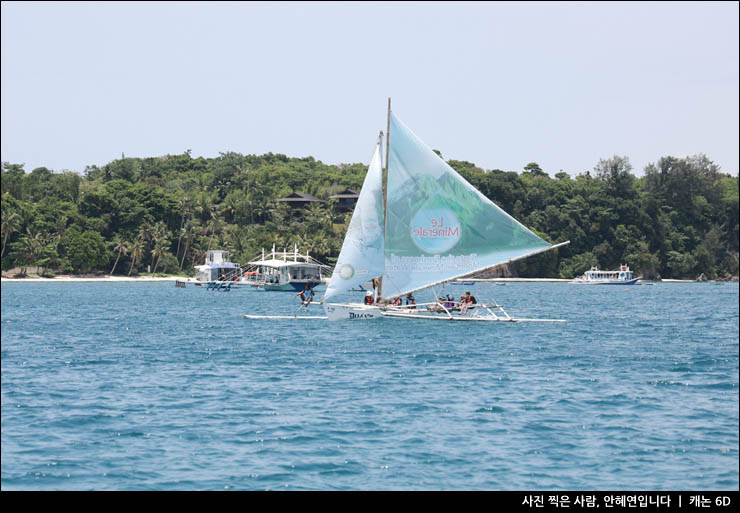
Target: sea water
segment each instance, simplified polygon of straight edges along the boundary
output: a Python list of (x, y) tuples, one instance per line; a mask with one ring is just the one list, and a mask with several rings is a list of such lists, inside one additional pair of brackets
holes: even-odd
[[(4, 283), (2, 287), (2, 490), (738, 490), (738, 284), (662, 284), (635, 286), (581, 286), (564, 283), (526, 283), (450, 285), (442, 292), (458, 296), (469, 289), (480, 301), (498, 300), (512, 316), (565, 319), (567, 323), (456, 323), (391, 319), (352, 321), (245, 319), (243, 313), (292, 315), (300, 304), (292, 293), (240, 289), (216, 293), (201, 287), (176, 288), (173, 283)], [(308, 313), (323, 314), (317, 304)]]

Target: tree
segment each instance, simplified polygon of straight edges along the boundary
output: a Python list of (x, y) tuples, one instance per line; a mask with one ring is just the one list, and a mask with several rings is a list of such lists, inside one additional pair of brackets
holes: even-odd
[(153, 248), (152, 254), (158, 258), (152, 272), (155, 273), (158, 266), (162, 256), (169, 253), (168, 252), (170, 245), (166, 238), (161, 238), (156, 240), (154, 250)]
[(178, 232), (178, 241), (176, 253), (176, 257), (179, 256), (180, 247), (181, 241), (184, 231), (183, 229), (186, 219), (190, 219), (192, 216), (192, 211), (194, 203), (193, 199), (189, 195), (185, 194), (178, 199), (177, 205), (180, 212), (181, 221), (180, 224), (180, 229)]
[(62, 252), (68, 259), (73, 269), (84, 272), (99, 268), (109, 262), (105, 241), (99, 233), (89, 230), (81, 232), (76, 229), (69, 229), (65, 233), (60, 242), (60, 248)]
[(19, 229), (21, 219), (18, 213), (9, 209), (3, 208), (2, 211), (2, 231), (3, 241), (2, 252), (0, 253), (0, 257), (4, 255), (7, 242), (10, 235)]
[(199, 226), (194, 219), (189, 219), (186, 223), (183, 229), (184, 231), (183, 237), (186, 242), (179, 268), (181, 270), (184, 264), (185, 259), (191, 244), (194, 238), (199, 230)]
[(166, 224), (162, 221), (158, 221), (154, 226), (151, 231), (150, 236), (153, 244), (152, 253), (152, 264), (156, 270), (155, 260), (158, 256), (154, 250), (157, 246), (162, 246), (166, 244), (169, 249), (169, 244), (167, 240), (170, 238), (171, 234), (167, 229)]
[(128, 255), (128, 249), (127, 245), (128, 243), (121, 240), (120, 237), (116, 237), (114, 243), (115, 241), (115, 245), (113, 250), (118, 253), (113, 267), (109, 275), (113, 275), (114, 272), (120, 258), (121, 252)]
[(615, 155), (609, 159), (601, 159), (594, 168), (596, 177), (606, 183), (612, 191), (614, 195), (621, 197), (627, 197), (635, 177), (631, 174), (632, 168), (628, 157)]
[(22, 266), (21, 274), (25, 275), (27, 271), (27, 267), (31, 265), (35, 265), (37, 274), (40, 263), (39, 261), (48, 243), (47, 237), (39, 232), (32, 232), (28, 226), (25, 234), (21, 236), (20, 240), (12, 244), (13, 252), (13, 260)]
[(141, 239), (137, 239), (132, 243), (130, 247), (131, 251), (131, 263), (129, 271), (127, 275), (130, 276), (131, 273), (136, 262), (140, 260), (143, 255), (144, 247), (144, 243)]
[(524, 172), (533, 175), (531, 176), (547, 177), (549, 178), (548, 174), (542, 170), (540, 166), (535, 162), (531, 162), (524, 166)]
[(3, 200), (5, 202), (5, 194), (8, 194), (18, 200), (24, 200), (24, 176), (25, 178), (24, 164), (12, 164), (8, 162), (3, 162), (2, 180), (0, 181)]
[[(249, 155), (227, 152), (214, 159), (194, 158), (187, 151), (180, 155), (119, 159), (100, 167), (89, 166), (83, 176), (70, 172), (56, 173), (42, 166), (26, 174), (22, 164), (2, 164), (2, 268), (33, 265), (74, 270), (84, 267), (114, 273), (124, 251), (116, 246), (125, 239), (131, 261), (128, 274), (148, 260), (158, 272), (196, 263), (209, 248), (217, 244), (242, 255), (276, 243), (280, 249), (300, 240), (302, 247), (330, 262), (339, 253), (351, 214), (343, 215), (327, 204), (296, 212), (275, 200), (297, 189), (324, 199), (345, 188), (360, 189), (368, 167), (362, 164), (325, 165), (311, 157), (289, 158), (281, 154)], [(596, 264), (607, 268), (624, 262), (647, 276), (680, 277), (737, 275), (738, 263), (738, 177), (723, 174), (703, 153), (687, 158), (663, 157), (646, 168), (644, 177), (636, 178), (626, 155), (600, 160), (593, 170), (576, 175), (560, 170), (552, 181), (536, 162), (529, 162), (522, 172), (483, 169), (468, 161), (446, 161), (467, 181), (506, 212), (550, 241), (572, 240), (570, 245), (511, 267), (525, 276), (559, 275), (570, 278)], [(98, 233), (104, 240), (103, 262), (96, 262), (95, 240), (88, 232)], [(118, 254), (110, 267), (111, 247)]]
[(207, 228), (210, 232), (208, 247), (207, 249), (210, 250), (211, 244), (216, 231), (220, 231), (223, 225), (223, 223), (221, 219), (215, 211), (214, 211), (210, 220), (208, 223)]

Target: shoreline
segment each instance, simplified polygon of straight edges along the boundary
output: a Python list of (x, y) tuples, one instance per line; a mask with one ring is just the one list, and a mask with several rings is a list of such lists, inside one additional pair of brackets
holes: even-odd
[(4, 277), (0, 278), (0, 283), (11, 282), (55, 283), (74, 282), (131, 282), (135, 283), (154, 282), (163, 282), (181, 280), (188, 280), (188, 277), (142, 277), (110, 276), (88, 277), (80, 276), (62, 275), (51, 278), (30, 277), (22, 278), (8, 278)]
[[(12, 278), (4, 277), (0, 278), (0, 283), (10, 282), (17, 283), (23, 282), (36, 283), (65, 283), (88, 282), (113, 283), (127, 282), (132, 283), (163, 282), (170, 282), (179, 281), (192, 282), (194, 278), (183, 276), (157, 277), (149, 277), (141, 276), (137, 277), (117, 276), (104, 276), (92, 277), (65, 275), (62, 275), (51, 278), (30, 277), (22, 278)], [(475, 278), (471, 279), (457, 279), (451, 283), (479, 282), (484, 283), (491, 283), (500, 282), (505, 283), (528, 282), (542, 283), (543, 282), (554, 282), (567, 283), (573, 281), (568, 279), (544, 278), (492, 278), (488, 279)], [(737, 282), (733, 280), (723, 281), (710, 280), (704, 281), (677, 279), (664, 279), (659, 281), (647, 280), (640, 280), (651, 283), (728, 283)]]

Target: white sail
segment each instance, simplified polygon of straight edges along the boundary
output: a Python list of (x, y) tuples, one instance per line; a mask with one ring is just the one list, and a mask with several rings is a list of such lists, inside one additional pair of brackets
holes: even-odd
[(553, 247), (506, 213), (471, 185), (400, 121), (394, 114), (390, 113), (390, 144), (388, 170), (385, 246), (385, 256), (382, 294), (384, 298), (391, 298), (549, 249)]
[[(564, 242), (553, 246), (507, 214), (465, 180), (415, 135), (391, 112), (389, 99), (387, 174), (384, 203), (379, 146), (375, 151), (330, 283), (322, 302), (329, 320), (378, 319), (384, 317), (445, 320), (450, 321), (523, 322), (563, 322), (555, 319), (535, 319), (513, 318), (499, 304), (468, 302), (450, 306), (435, 302), (410, 305), (389, 304), (388, 300), (482, 270), (568, 244)], [(382, 277), (379, 290), (385, 301), (369, 305), (358, 303), (326, 303), (327, 299), (378, 276)]]
[(382, 172), (380, 152), (380, 144), (378, 144), (372, 158), (333, 273), (322, 302), (380, 275), (384, 272), (384, 228), (382, 182)]

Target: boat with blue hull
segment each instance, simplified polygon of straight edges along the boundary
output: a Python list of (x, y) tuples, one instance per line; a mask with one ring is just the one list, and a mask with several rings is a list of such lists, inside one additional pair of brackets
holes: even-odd
[(308, 254), (301, 254), (296, 244), (292, 252), (285, 251), (281, 252), (276, 251), (274, 244), (271, 253), (267, 254), (263, 251), (261, 257), (247, 263), (247, 270), (243, 274), (241, 282), (254, 286), (266, 291), (287, 291), (294, 292), (304, 290), (306, 285), (315, 288), (324, 284), (328, 279), (331, 268), (315, 259)]
[(620, 265), (619, 269), (614, 271), (606, 271), (600, 270), (595, 266), (570, 282), (575, 284), (594, 285), (635, 285), (642, 277), (633, 278), (633, 273), (627, 265)]

